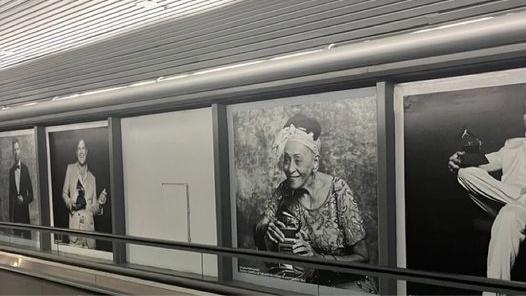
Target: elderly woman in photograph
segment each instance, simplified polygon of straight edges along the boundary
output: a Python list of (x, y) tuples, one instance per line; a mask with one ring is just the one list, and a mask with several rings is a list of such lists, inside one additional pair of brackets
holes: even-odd
[[(320, 124), (314, 119), (301, 114), (298, 114), (289, 119), (276, 138), (273, 149), (280, 161), (286, 180), (281, 182), (268, 202), (262, 216), (258, 219), (255, 229), (255, 240), (259, 249), (283, 252), (306, 256), (321, 257), (330, 260), (338, 260), (352, 262), (368, 262), (368, 252), (365, 239), (366, 235), (362, 215), (351, 190), (343, 179), (323, 173), (318, 170), (320, 163)], [(346, 274), (319, 270), (310, 274), (306, 271), (300, 277), (309, 282), (345, 288), (352, 286), (357, 286), (369, 292), (374, 292), (374, 286), (368, 279)]]

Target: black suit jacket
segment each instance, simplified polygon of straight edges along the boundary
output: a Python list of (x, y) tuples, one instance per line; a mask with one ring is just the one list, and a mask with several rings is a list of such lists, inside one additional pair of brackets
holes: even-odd
[[(29, 205), (33, 200), (33, 190), (32, 185), (27, 166), (21, 162), (20, 183), (20, 188), (19, 192), (17, 192), (15, 177), (16, 164), (12, 166), (9, 170), (9, 197), (10, 221), (18, 223), (30, 223), (29, 212)], [(24, 202), (20, 203), (17, 198), (19, 193), (22, 197)]]

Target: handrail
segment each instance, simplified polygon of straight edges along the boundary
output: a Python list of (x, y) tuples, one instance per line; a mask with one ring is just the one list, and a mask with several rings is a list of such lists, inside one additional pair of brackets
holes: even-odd
[(338, 270), (344, 272), (365, 274), (375, 276), (418, 282), (423, 282), (430, 284), (452, 286), (460, 286), (467, 289), (494, 291), (501, 291), (526, 292), (526, 282), (508, 281), (458, 274), (450, 274), (379, 265), (341, 261), (327, 260), (314, 257), (305, 257), (281, 253), (224, 247), (193, 243), (178, 242), (166, 240), (126, 235), (119, 235), (61, 228), (8, 222), (0, 222), (0, 228), (10, 228), (26, 230), (36, 230), (46, 232), (88, 237), (148, 246), (195, 252), (254, 259), (265, 259), (265, 261), (287, 263), (304, 265), (322, 269)]

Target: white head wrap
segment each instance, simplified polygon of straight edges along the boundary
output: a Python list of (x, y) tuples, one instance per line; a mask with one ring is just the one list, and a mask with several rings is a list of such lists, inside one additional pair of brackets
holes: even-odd
[(283, 128), (278, 134), (274, 141), (272, 148), (273, 151), (278, 158), (282, 156), (286, 143), (289, 141), (295, 141), (300, 143), (304, 145), (309, 149), (316, 155), (319, 155), (319, 151), (321, 144), (320, 139), (314, 140), (314, 134), (311, 132), (307, 133), (305, 129), (301, 128), (295, 128), (294, 124), (290, 124), (290, 126)]

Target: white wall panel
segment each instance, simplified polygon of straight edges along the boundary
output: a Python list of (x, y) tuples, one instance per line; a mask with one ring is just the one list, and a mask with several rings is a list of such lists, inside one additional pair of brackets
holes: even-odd
[[(131, 235), (196, 243), (217, 244), (215, 209), (212, 115), (210, 108), (199, 109), (127, 118), (122, 120), (122, 135), (126, 220), (127, 234)], [(128, 262), (201, 274), (201, 254), (139, 246), (129, 246)], [(210, 256), (205, 256), (203, 266), (205, 275), (217, 275), (217, 261)]]

